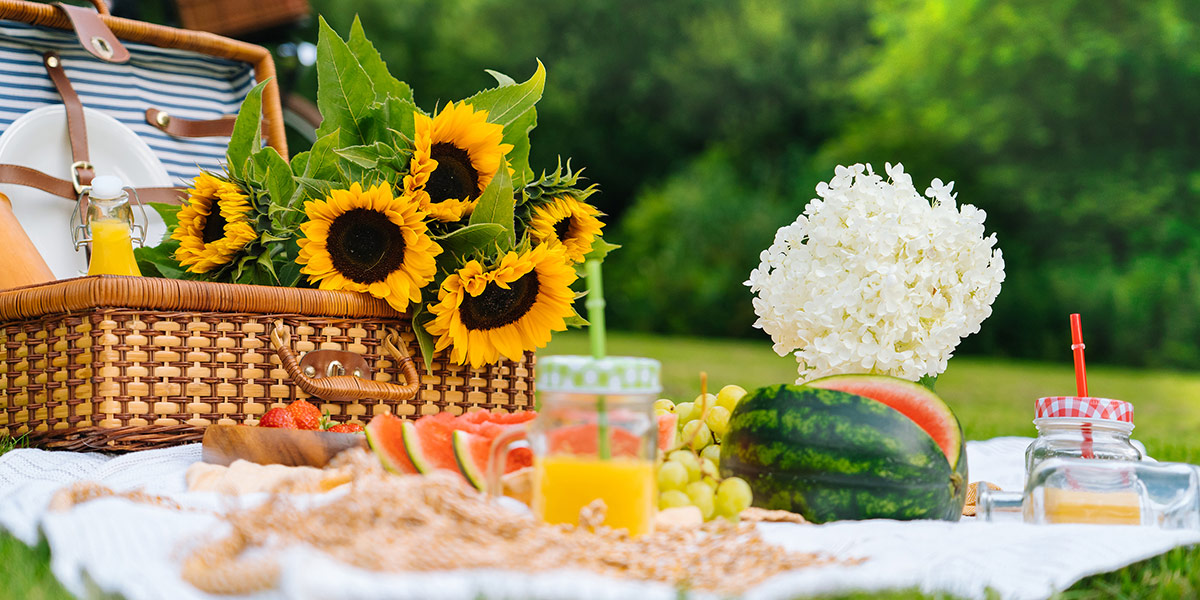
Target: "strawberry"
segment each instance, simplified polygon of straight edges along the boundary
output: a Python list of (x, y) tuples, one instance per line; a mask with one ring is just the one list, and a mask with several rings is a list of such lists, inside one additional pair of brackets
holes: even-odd
[(321, 421), (322, 415), (318, 408), (304, 400), (296, 400), (287, 406), (287, 410), (293, 417), (298, 429), (307, 430), (317, 430), (321, 429)]
[(365, 431), (362, 425), (355, 423), (344, 423), (335, 425), (329, 428), (327, 431), (343, 433), (360, 433)]
[(297, 429), (297, 424), (292, 414), (285, 408), (276, 407), (269, 410), (263, 415), (258, 424), (261, 427), (292, 429)]

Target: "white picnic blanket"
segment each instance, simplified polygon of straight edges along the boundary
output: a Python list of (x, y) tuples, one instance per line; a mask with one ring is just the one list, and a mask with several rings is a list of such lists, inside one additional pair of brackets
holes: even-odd
[[(1005, 599), (1047, 598), (1085, 576), (1113, 570), (1180, 546), (1200, 543), (1200, 531), (1167, 531), (1134, 527), (1073, 525), (1033, 526), (1017, 523), (985, 523), (966, 518), (961, 523), (876, 521), (842, 522), (823, 525), (761, 524), (764, 538), (791, 549), (866, 560), (856, 565), (807, 569), (778, 576), (747, 592), (745, 599), (786, 599), (840, 591), (912, 588), (982, 599), (989, 588)], [(56, 488), (77, 480), (93, 480), (118, 490), (144, 489), (148, 493), (171, 496), (186, 507), (220, 510), (260, 499), (185, 492), (184, 471), (201, 456), (199, 445), (115, 456), (17, 449), (0, 457), (0, 526), (32, 545), (43, 535), (51, 548), (53, 573), (77, 596), (97, 590), (118, 593), (131, 600), (168, 598), (213, 599), (180, 580), (180, 561), (193, 544), (224, 532), (224, 523), (210, 512), (173, 510), (112, 498), (90, 501), (64, 513), (46, 513), (45, 506)], [(285, 560), (280, 590), (252, 598), (350, 599), (603, 598), (678, 598), (676, 591), (665, 585), (618, 580), (583, 572), (563, 570), (537, 574), (490, 570), (413, 574), (379, 574), (341, 564), (311, 548), (294, 548)], [(999, 438), (967, 445), (971, 480), (989, 480), (1009, 490), (1020, 487), (1027, 438)]]

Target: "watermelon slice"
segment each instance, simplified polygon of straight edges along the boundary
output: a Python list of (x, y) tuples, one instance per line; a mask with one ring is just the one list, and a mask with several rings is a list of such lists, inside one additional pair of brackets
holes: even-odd
[(414, 474), (418, 472), (410, 460), (404, 447), (403, 430), (404, 420), (389, 413), (384, 413), (372, 418), (365, 430), (369, 445), (387, 471), (399, 474)]
[[(458, 430), (453, 433), (453, 446), (456, 463), (461, 473), (471, 485), (482, 492), (487, 492), (487, 467), (492, 444), (496, 437)], [(509, 450), (504, 474), (508, 474), (523, 468), (532, 466), (532, 451), (524, 446)]]
[[(379, 415), (373, 418), (368, 426), (368, 442), (387, 470), (403, 474), (428, 473), (441, 469), (464, 473), (455, 455), (454, 434), (460, 431), (469, 433), (478, 438), (480, 445), (490, 448), (491, 441), (506, 429), (530, 421), (536, 417), (536, 412), (530, 411), (515, 413), (493, 413), (485, 411), (478, 411), (459, 416), (444, 412), (425, 416), (415, 421), (407, 421), (390, 414)], [(527, 449), (517, 448), (510, 455), (509, 462), (518, 465), (512, 469), (532, 465), (532, 453)]]
[(805, 383), (806, 386), (841, 391), (873, 399), (886, 405), (905, 415), (929, 434), (945, 454), (951, 469), (955, 470), (958, 466), (959, 457), (963, 455), (963, 434), (955, 415), (942, 399), (926, 387), (916, 383), (888, 376), (863, 374), (829, 376)]

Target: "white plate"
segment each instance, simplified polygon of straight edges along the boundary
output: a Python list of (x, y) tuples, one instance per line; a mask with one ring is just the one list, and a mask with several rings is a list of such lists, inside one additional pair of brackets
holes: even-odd
[[(1, 183), (0, 192), (9, 197), (16, 217), (56, 277), (62, 279), (87, 273), (86, 253), (74, 250), (69, 223), (75, 203), (35, 188)], [(148, 146), (130, 129), (115, 119), (98, 111), (84, 107), (90, 158), (97, 175), (116, 175), (126, 184), (137, 187), (159, 187), (173, 185), (170, 176)], [(17, 119), (0, 136), (0, 163), (22, 165), (70, 181), (72, 159), (64, 106), (50, 105), (28, 112)], [(155, 245), (167, 231), (162, 219), (148, 206), (146, 212), (149, 223), (146, 245)]]

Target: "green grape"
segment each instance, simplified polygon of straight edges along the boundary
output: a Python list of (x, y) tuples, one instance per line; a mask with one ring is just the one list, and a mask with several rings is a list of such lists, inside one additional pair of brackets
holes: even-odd
[(730, 410), (718, 405), (711, 408), (705, 419), (705, 422), (713, 433), (718, 437), (723, 437), (727, 431), (729, 426)]
[(671, 399), (662, 398), (657, 400), (652, 404), (655, 411), (663, 410), (667, 412), (675, 412), (675, 404)]
[(655, 408), (654, 411), (655, 416), (658, 417), (668, 414), (671, 414), (673, 411), (668, 410), (659, 408)]
[(701, 475), (701, 466), (699, 458), (693, 452), (686, 450), (677, 450), (668, 454), (668, 461), (674, 461), (683, 465), (687, 469), (689, 481), (695, 481), (699, 479)]
[(703, 449), (700, 453), (701, 458), (704, 458), (710, 460), (719, 467), (720, 461), (721, 444), (711, 444)]
[(691, 505), (696, 506), (700, 510), (705, 521), (709, 520), (713, 517), (715, 510), (715, 498), (713, 490), (710, 486), (700, 481), (689, 483), (686, 489), (686, 494), (690, 501)]
[(719, 471), (716, 462), (713, 461), (706, 458), (701, 458), (701, 475), (706, 477), (719, 478)]
[(717, 397), (710, 393), (697, 396), (693, 403), (695, 406), (695, 413), (694, 417), (697, 419), (702, 419), (706, 417), (709, 410), (717, 404)]
[(687, 468), (680, 462), (670, 460), (663, 463), (658, 469), (657, 476), (658, 490), (663, 491), (674, 489), (679, 490), (683, 490), (686, 486), (689, 480), (689, 476)]
[(702, 421), (697, 420), (695, 421), (690, 421), (681, 429), (681, 435), (684, 443), (694, 450), (698, 451), (713, 443), (712, 433), (706, 424)]
[(675, 411), (678, 416), (678, 423), (680, 426), (696, 418), (693, 416), (694, 408), (694, 403), (688, 402), (685, 402), (675, 405)]
[[(735, 517), (751, 506), (753, 499), (751, 488), (743, 479), (736, 477), (729, 477), (720, 482), (716, 492), (716, 508), (719, 514), (728, 517)], [(690, 483), (689, 485), (689, 498), (690, 496)]]
[(746, 390), (737, 385), (727, 385), (720, 390), (717, 395), (717, 404), (732, 412), (735, 407), (746, 394)]
[(659, 494), (658, 506), (660, 510), (671, 508), (682, 507), (691, 505), (691, 499), (684, 491), (678, 490), (669, 490)]
[(719, 484), (718, 480), (710, 476), (702, 476), (701, 482), (713, 489), (714, 495), (718, 488)]

